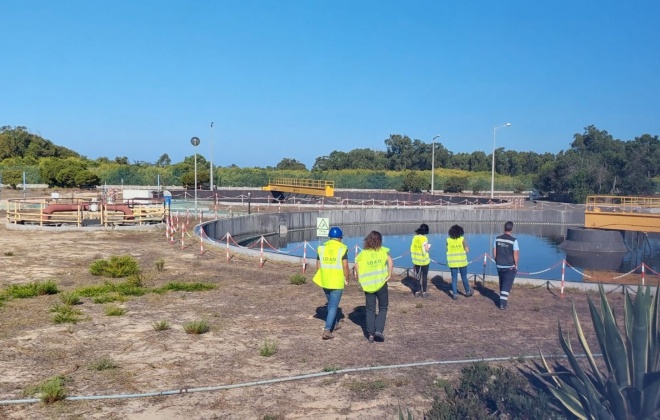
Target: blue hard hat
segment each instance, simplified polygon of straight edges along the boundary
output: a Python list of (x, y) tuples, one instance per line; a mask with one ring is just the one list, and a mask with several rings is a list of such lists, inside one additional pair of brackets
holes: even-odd
[(343, 237), (343, 233), (341, 229), (337, 227), (332, 227), (329, 232), (329, 238), (341, 238)]

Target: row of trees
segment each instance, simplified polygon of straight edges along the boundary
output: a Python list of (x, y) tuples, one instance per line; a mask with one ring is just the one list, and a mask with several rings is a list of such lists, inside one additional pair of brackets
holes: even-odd
[[(330, 155), (317, 158), (311, 171), (320, 171), (350, 169), (363, 169), (400, 171), (409, 170), (418, 171), (429, 170), (433, 167), (440, 168), (457, 169), (470, 172), (491, 171), (492, 154), (487, 154), (482, 151), (477, 151), (470, 153), (454, 153), (448, 150), (440, 143), (436, 143), (433, 154), (433, 144), (425, 143), (419, 140), (411, 140), (408, 136), (392, 135), (385, 141), (386, 151), (367, 149), (355, 149), (348, 152), (338, 151), (333, 151)], [(556, 156), (550, 153), (539, 154), (534, 152), (519, 152), (497, 148), (495, 152), (497, 173), (510, 176), (527, 175), (537, 173), (544, 163), (553, 161)], [(289, 159), (279, 163), (288, 166), (300, 167), (300, 163), (294, 160)], [(431, 163), (434, 156), (435, 162)]]
[(643, 135), (627, 142), (616, 140), (608, 133), (589, 125), (583, 134), (576, 134), (569, 150), (560, 152), (552, 162), (548, 162), (541, 167), (534, 181), (534, 186), (543, 191), (550, 191), (568, 196), (572, 201), (583, 202), (587, 195), (594, 194), (649, 195), (656, 191), (657, 178), (660, 174), (660, 141), (658, 136)]
[[(646, 195), (654, 193), (660, 172), (660, 141), (657, 136), (644, 135), (629, 141), (616, 140), (605, 131), (589, 125), (582, 134), (576, 134), (570, 148), (557, 154), (508, 151), (502, 148), (496, 149), (496, 190), (536, 189), (564, 196), (567, 201), (581, 202), (590, 194)], [(3, 184), (20, 185), (25, 172), (27, 183), (44, 183), (56, 187), (80, 187), (99, 184), (170, 185), (194, 186), (194, 156), (188, 156), (181, 162), (173, 163), (167, 154), (163, 154), (155, 163), (141, 162), (130, 163), (126, 156), (112, 158), (102, 157), (92, 160), (28, 132), (26, 127), (0, 127), (0, 172)], [(289, 177), (334, 180), (337, 188), (364, 188), (418, 191), (430, 189), (432, 145), (400, 135), (393, 135), (385, 141), (386, 150), (356, 149), (347, 152), (333, 151), (330, 155), (317, 158), (311, 171), (294, 158), (284, 158), (274, 167), (259, 168), (219, 167), (214, 170), (214, 184), (220, 186), (242, 186), (257, 187), (265, 185), (271, 177)], [(480, 151), (453, 154), (437, 142), (435, 153), (435, 190), (485, 192), (490, 186), (490, 167), (492, 156)], [(210, 179), (207, 160), (201, 155), (197, 155), (197, 180), (200, 185), (208, 184)]]

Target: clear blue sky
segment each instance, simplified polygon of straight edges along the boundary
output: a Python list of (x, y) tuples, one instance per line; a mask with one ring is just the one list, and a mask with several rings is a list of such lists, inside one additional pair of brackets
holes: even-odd
[(202, 140), (196, 151), (210, 158), (213, 120), (213, 160), (216, 165), (275, 166), (283, 157), (297, 159), (311, 168), (316, 157), (357, 148), (385, 149), (384, 140), (397, 133), (430, 143), (435, 134), (446, 148), (454, 152), (492, 151), (494, 127), (511, 121), (511, 127), (497, 131), (497, 146), (520, 151), (553, 152), (569, 149), (574, 134), (592, 124), (624, 141), (645, 134), (660, 135), (660, 0), (514, 1), (267, 0), (204, 1), (132, 0), (25, 0), (0, 2), (2, 53), (0, 61), (0, 125), (20, 126), (90, 158), (126, 156), (131, 160), (154, 161), (167, 152), (174, 163), (195, 153), (189, 139), (196, 135)]

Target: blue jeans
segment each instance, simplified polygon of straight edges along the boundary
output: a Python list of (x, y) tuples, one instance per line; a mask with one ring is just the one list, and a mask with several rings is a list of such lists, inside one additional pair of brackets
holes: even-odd
[(325, 324), (325, 330), (333, 330), (339, 320), (337, 316), (339, 305), (343, 291), (343, 289), (327, 289), (323, 288), (327, 299), (327, 314)]
[(466, 295), (470, 290), (469, 284), (467, 276), (467, 266), (462, 267), (451, 267), (452, 289), (453, 295), (456, 296), (458, 295), (457, 286), (457, 281), (458, 273), (460, 270), (460, 274)]

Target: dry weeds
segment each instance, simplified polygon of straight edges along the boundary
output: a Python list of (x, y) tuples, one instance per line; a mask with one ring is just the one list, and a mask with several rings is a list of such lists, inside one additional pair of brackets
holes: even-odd
[[(591, 334), (585, 296), (576, 292), (562, 299), (544, 288), (515, 287), (508, 311), (499, 311), (495, 304), (496, 286), (489, 285), (472, 297), (451, 301), (445, 280), (436, 275), (430, 299), (413, 298), (402, 274), (390, 284), (390, 305), (384, 343), (367, 343), (363, 331), (364, 296), (355, 282), (349, 285), (340, 304), (347, 321), (333, 340), (321, 341), (324, 295), (310, 280), (314, 272), (307, 272), (307, 284), (291, 285), (290, 280), (302, 267), (269, 261), (261, 268), (258, 260), (236, 255), (228, 263), (223, 249), (213, 249), (202, 256), (196, 246), (184, 249), (167, 243), (163, 232), (90, 231), (70, 232), (16, 231), (1, 227), (0, 232), (0, 286), (52, 278), (64, 292), (105, 281), (88, 273), (90, 264), (96, 259), (128, 254), (136, 258), (145, 272), (145, 287), (159, 287), (169, 282), (208, 282), (217, 286), (214, 290), (198, 292), (173, 292), (132, 297), (121, 303), (127, 314), (116, 318), (104, 315), (104, 306), (83, 297), (81, 321), (76, 324), (53, 325), (49, 309), (61, 300), (57, 295), (8, 301), (0, 310), (0, 400), (24, 399), (23, 389), (56, 375), (69, 376), (68, 394), (76, 396), (111, 395), (168, 391), (266, 380), (344, 368), (496, 357), (562, 353), (557, 340), (557, 320), (571, 329), (570, 302), (575, 298), (587, 334)], [(353, 419), (394, 418), (399, 405), (410, 408), (417, 418), (430, 407), (433, 395), (439, 392), (433, 381), (454, 378), (463, 365), (453, 364), (346, 373), (288, 382), (163, 397), (8, 405), (0, 406), (1, 418), (210, 419), (314, 418), (319, 419), (349, 418)], [(183, 324), (200, 319), (208, 320), (210, 331), (203, 335), (185, 334)], [(265, 340), (277, 341), (278, 352), (270, 357), (259, 356)], [(104, 358), (116, 361), (116, 369), (94, 370), (87, 367)], [(166, 319), (171, 328), (157, 332), (152, 324)], [(615, 308), (621, 308), (621, 294), (610, 294)], [(165, 261), (162, 272), (155, 269), (158, 259)]]

